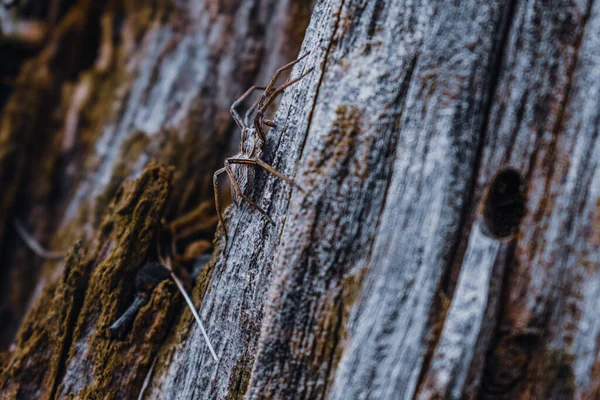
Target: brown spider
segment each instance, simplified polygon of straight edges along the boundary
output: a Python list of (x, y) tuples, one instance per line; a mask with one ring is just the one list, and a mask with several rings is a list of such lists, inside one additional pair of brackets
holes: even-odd
[[(225, 237), (227, 241), (227, 233), (220, 207), (218, 191), (218, 178), (222, 173), (227, 173), (232, 187), (232, 197), (236, 206), (240, 206), (241, 200), (245, 201), (262, 214), (266, 216), (272, 224), (273, 222), (264, 209), (244, 194), (247, 187), (251, 185), (254, 179), (254, 168), (241, 168), (242, 166), (247, 167), (259, 166), (273, 175), (302, 190), (300, 186), (261, 159), (265, 140), (265, 135), (263, 129), (263, 124), (272, 127), (276, 126), (273, 121), (264, 119), (264, 113), (274, 100), (280, 94), (288, 87), (299, 81), (311, 72), (313, 67), (295, 79), (286, 81), (280, 88), (274, 88), (275, 83), (282, 72), (291, 68), (310, 53), (306, 54), (278, 69), (267, 86), (252, 86), (239, 98), (232, 104), (230, 111), (233, 118), (241, 131), (240, 152), (236, 155), (225, 160), (224, 167), (216, 171), (213, 176), (213, 183), (216, 209), (219, 222), (225, 231)], [(254, 90), (263, 90), (262, 94), (247, 111), (243, 120), (235, 109), (238, 105), (246, 99)], [(249, 126), (249, 118), (255, 111), (253, 125)]]

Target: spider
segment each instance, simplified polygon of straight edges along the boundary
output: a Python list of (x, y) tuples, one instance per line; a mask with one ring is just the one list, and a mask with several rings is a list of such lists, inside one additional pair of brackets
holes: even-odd
[[(225, 160), (224, 167), (216, 171), (213, 176), (213, 184), (216, 210), (219, 222), (225, 231), (225, 240), (227, 240), (227, 232), (220, 207), (218, 189), (218, 177), (225, 172), (231, 182), (233, 202), (239, 207), (242, 199), (255, 209), (268, 218), (271, 223), (273, 222), (264, 209), (244, 194), (245, 189), (252, 184), (254, 177), (254, 168), (248, 168), (243, 169), (240, 167), (248, 167), (259, 166), (271, 174), (302, 190), (302, 188), (291, 179), (281, 173), (261, 159), (265, 140), (265, 134), (263, 130), (263, 124), (272, 127), (276, 126), (272, 120), (264, 119), (264, 113), (278, 95), (290, 86), (299, 81), (313, 71), (313, 67), (295, 79), (286, 81), (281, 87), (274, 88), (276, 81), (281, 73), (291, 68), (310, 53), (306, 54), (278, 69), (273, 76), (267, 86), (252, 86), (233, 103), (230, 109), (231, 115), (241, 131), (240, 152), (236, 155)], [(261, 95), (247, 111), (243, 120), (235, 108), (241, 103), (255, 90), (264, 90)], [(252, 126), (249, 126), (249, 117), (255, 112)]]

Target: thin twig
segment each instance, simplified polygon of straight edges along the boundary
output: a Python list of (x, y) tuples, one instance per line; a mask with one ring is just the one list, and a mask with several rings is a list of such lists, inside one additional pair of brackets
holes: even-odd
[(142, 400), (144, 396), (146, 390), (149, 384), (153, 371), (155, 365), (158, 358), (158, 355), (156, 355), (147, 374), (145, 378), (142, 386), (139, 393), (137, 400)]
[(66, 253), (62, 252), (51, 252), (47, 250), (30, 234), (29, 234), (25, 228), (18, 219), (15, 218), (13, 221), (17, 232), (26, 245), (37, 255), (42, 258), (51, 261), (59, 261), (65, 258)]
[(171, 261), (168, 255), (165, 260), (159, 256), (163, 265), (170, 271), (172, 278), (185, 300), (189, 308), (197, 322), (212, 356), (214, 361), (218, 362), (218, 358), (216, 353), (213, 347), (210, 342), (210, 340), (198, 313), (191, 299), (184, 288), (182, 283), (172, 270)]

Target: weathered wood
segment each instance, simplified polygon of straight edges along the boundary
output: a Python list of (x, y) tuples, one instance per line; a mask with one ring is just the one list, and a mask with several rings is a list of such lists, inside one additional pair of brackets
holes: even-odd
[[(126, 341), (117, 342), (102, 335), (131, 299), (131, 277), (145, 258), (156, 258), (153, 231), (168, 239), (170, 227), (182, 229), (177, 238), (207, 252), (216, 217), (210, 209), (212, 175), (236, 136), (227, 108), (252, 83), (266, 83), (275, 68), (295, 58), (311, 4), (241, 0), (237, 2), (184, 2), (143, 8), (136, 2), (108, 6), (102, 16), (103, 50), (91, 70), (79, 77), (65, 96), (59, 137), (71, 170), (88, 160), (80, 174), (63, 174), (59, 180), (74, 193), (59, 201), (61, 234), (57, 243), (83, 236), (62, 267), (48, 265), (47, 284), (27, 318), (0, 375), (2, 395), (135, 398), (146, 378), (145, 398), (321, 398), (342, 399), (517, 398), (594, 399), (600, 397), (600, 327), (595, 314), (600, 305), (600, 149), (598, 127), (600, 108), (600, 6), (590, 0), (549, 1), (531, 0), (478, 2), (319, 0), (315, 6), (300, 53), (311, 52), (291, 73), (294, 77), (314, 66), (314, 71), (284, 94), (264, 149), (264, 159), (305, 188), (303, 192), (260, 170), (247, 194), (267, 211), (274, 224), (246, 204), (226, 210), (228, 246), (224, 249), (224, 229), (218, 229), (211, 261), (202, 256), (193, 268), (200, 271), (193, 294), (219, 359), (216, 363), (189, 312), (183, 310), (172, 284), (164, 283), (138, 316)], [(159, 166), (145, 167), (152, 158), (174, 167), (171, 176)], [(132, 192), (120, 188), (126, 178), (139, 177)], [(194, 212), (161, 227), (160, 209), (171, 222), (189, 210)], [(113, 33), (121, 17), (125, 28)], [(62, 327), (65, 335), (49, 333)], [(139, 250), (129, 245), (141, 239)]]
[(514, 250), (514, 237), (524, 212), (523, 184), (517, 171), (509, 169), (498, 174), (490, 184), (487, 193), (478, 209), (478, 216), (471, 229), (467, 250), (462, 261), (459, 277), (453, 295), (451, 304), (445, 315), (440, 315), (444, 323), (431, 360), (426, 373), (422, 378), (418, 399), (439, 398), (477, 398), (482, 379), (486, 355), (495, 331), (503, 280), (506, 266)]
[[(340, 9), (336, 39), (327, 58), (327, 70), (319, 90), (320, 101), (316, 105), (298, 176), (313, 184), (310, 195), (294, 197), (277, 254), (276, 276), (269, 301), (269, 314), (263, 326), (260, 348), (250, 388), (250, 397), (285, 397), (293, 394), (303, 398), (323, 397), (329, 391), (331, 398), (410, 398), (415, 394), (436, 312), (434, 306), (461, 230), (461, 215), (468, 204), (486, 106), (492, 87), (491, 75), (507, 11), (496, 1), (482, 6), (392, 2), (335, 2)], [(454, 26), (459, 18), (469, 36)]]
[(598, 142), (598, 51), (600, 7), (591, 0), (550, 3), (526, 2), (517, 4), (498, 82), (498, 88), (490, 114), (480, 172), (480, 183), (503, 165), (513, 167), (520, 171), (526, 182), (526, 212), (516, 244), (517, 248), (505, 289), (505, 302), (500, 320), (500, 328), (491, 352), (485, 386), (493, 390), (495, 399), (500, 393), (506, 398), (576, 398), (593, 399), (599, 397), (600, 377), (598, 343), (600, 333), (595, 310), (600, 306), (598, 294), (599, 271), (598, 222), (599, 213)]
[[(217, 249), (210, 264), (204, 268), (212, 273), (209, 283), (201, 285), (195, 296), (203, 300), (201, 316), (209, 327), (209, 335), (213, 338), (220, 361), (216, 366), (206, 346), (201, 341), (201, 332), (194, 326), (189, 334), (179, 337), (171, 348), (167, 347), (162, 363), (166, 370), (158, 370), (149, 391), (149, 398), (231, 398), (239, 398), (245, 392), (256, 353), (257, 342), (270, 275), (270, 265), (273, 261), (273, 250), (277, 243), (291, 189), (286, 183), (258, 170), (252, 197), (262, 205), (274, 221), (274, 226), (262, 215), (245, 203), (240, 210), (230, 209), (232, 216), (227, 219), (230, 246), (227, 252), (222, 253), (223, 240), (216, 245)], [(319, 39), (324, 41), (322, 48), (304, 48), (300, 53), (310, 50), (311, 54), (295, 68), (292, 77), (299, 75), (301, 71), (315, 66), (315, 71), (289, 89), (297, 96), (284, 95), (275, 120), (277, 128), (271, 131), (266, 143), (264, 159), (287, 176), (294, 177), (295, 161), (299, 158), (304, 136), (301, 132), (307, 129), (320, 75), (318, 62), (327, 45), (328, 31), (318, 26), (310, 26), (307, 31), (319, 35)], [(191, 320), (185, 319), (179, 329), (188, 329)], [(328, 13), (330, 8), (316, 8), (315, 13)]]
[[(64, 270), (59, 279), (46, 287), (40, 299), (32, 309), (20, 332), (15, 354), (10, 360), (0, 382), (3, 395), (9, 398), (63, 398), (69, 394), (94, 398), (114, 397), (131, 398), (141, 383), (157, 348), (168, 329), (168, 324), (174, 313), (171, 301), (175, 287), (164, 284), (155, 291), (149, 305), (142, 309), (131, 332), (131, 341), (110, 340), (107, 329), (125, 307), (131, 293), (136, 270), (140, 268), (154, 239), (169, 194), (169, 176), (164, 169), (150, 166), (138, 180), (126, 186), (117, 196), (89, 249), (76, 249), (67, 259)], [(34, 356), (36, 363), (29, 362)]]
[[(191, 2), (180, 4), (127, 1), (107, 3), (105, 10), (94, 15), (101, 26), (97, 59), (89, 69), (71, 77), (55, 110), (49, 105), (43, 106), (59, 120), (50, 130), (54, 146), (40, 163), (61, 159), (52, 180), (53, 200), (58, 201), (56, 223), (59, 228), (53, 248), (58, 249), (82, 236), (84, 247), (97, 248), (92, 238), (103, 235), (106, 210), (127, 178), (145, 177), (144, 166), (154, 158), (172, 167), (172, 183), (167, 203), (148, 192), (141, 193), (140, 204), (154, 200), (168, 222), (199, 206), (190, 216), (176, 221), (175, 228), (185, 221), (187, 231), (181, 241), (198, 240), (195, 250), (210, 251), (204, 244), (212, 239), (214, 230), (214, 207), (205, 205), (212, 198), (211, 173), (235, 144), (237, 133), (229, 114), (229, 108), (234, 99), (258, 79), (267, 79), (275, 69), (296, 56), (310, 14), (311, 2)], [(73, 261), (46, 265), (32, 300), (34, 305), (27, 320), (36, 319), (35, 330), (28, 321), (21, 328), (18, 341), (3, 358), (2, 389), (0, 396), (28, 396), (38, 392), (47, 397), (129, 398), (137, 395), (157, 349), (169, 327), (174, 307), (183, 312), (180, 301), (173, 302), (171, 286), (165, 289), (140, 312), (126, 341), (118, 342), (106, 337), (106, 329), (124, 309), (131, 293), (131, 278), (140, 266), (139, 253), (127, 248), (137, 240), (131, 237), (124, 241), (117, 241), (111, 251), (122, 256), (119, 266), (88, 265), (91, 272), (72, 280)], [(67, 332), (36, 350), (32, 343), (52, 331)], [(143, 221), (120, 219), (114, 229), (130, 231)], [(141, 243), (139, 250), (146, 257), (157, 257), (154, 237), (151, 244)], [(53, 306), (66, 318), (38, 318)], [(14, 102), (18, 102), (18, 95), (36, 96), (24, 86), (15, 89)], [(3, 146), (26, 161), (22, 146)], [(10, 125), (4, 132), (17, 138), (19, 133)], [(14, 213), (15, 207), (8, 203), (3, 218)], [(12, 231), (9, 240), (24, 247)], [(159, 216), (151, 221), (154, 230), (161, 224)], [(19, 190), (28, 181), (24, 178), (14, 184)], [(39, 124), (33, 111), (28, 124)], [(91, 2), (82, 0), (75, 7), (88, 7)], [(23, 383), (28, 372), (36, 378)], [(157, 323), (146, 332), (150, 319)], [(167, 240), (170, 232), (162, 230), (162, 237)], [(23, 72), (22, 81), (29, 82), (30, 78)], [(60, 277), (64, 277), (66, 284), (59, 285)], [(10, 255), (3, 254), (3, 260), (11, 260)]]

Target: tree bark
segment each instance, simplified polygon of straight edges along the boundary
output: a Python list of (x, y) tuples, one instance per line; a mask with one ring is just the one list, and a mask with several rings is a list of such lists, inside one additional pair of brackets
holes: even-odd
[[(16, 282), (13, 290), (3, 284), (4, 308), (14, 326), (31, 301), (16, 340), (1, 359), (0, 398), (162, 398), (451, 399), (595, 399), (600, 397), (600, 324), (594, 312), (600, 307), (600, 148), (597, 122), (600, 118), (600, 5), (590, 0), (565, 2), (532, 0), (475, 2), (320, 0), (315, 2), (236, 1), (98, 3), (80, 0), (63, 17), (40, 53), (25, 64), (0, 119), (0, 233), (3, 282)], [(284, 92), (265, 144), (263, 159), (301, 186), (302, 191), (259, 169), (246, 194), (266, 210), (273, 223), (247, 204), (229, 207), (211, 246), (216, 220), (212, 207), (212, 175), (239, 140), (228, 108), (249, 85), (266, 83), (276, 68), (309, 51), (290, 76), (314, 70)], [(181, 238), (175, 250), (200, 248), (213, 256), (181, 264), (177, 273), (196, 275), (193, 297), (219, 359), (215, 363), (201, 332), (170, 280), (160, 284), (138, 313), (125, 339), (114, 339), (107, 330), (133, 300), (135, 272), (167, 249), (172, 229)], [(35, 235), (55, 250), (71, 246), (65, 261), (39, 264), (18, 240), (10, 219), (24, 214)], [(62, 49), (71, 49), (84, 56), (76, 63)], [(96, 42), (92, 56), (77, 47)]]

